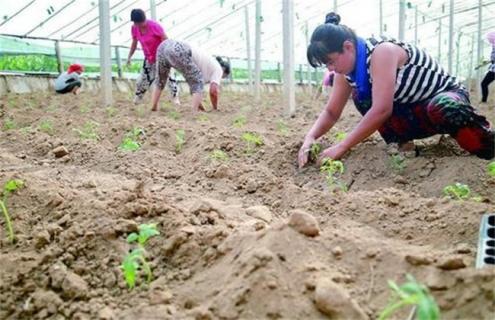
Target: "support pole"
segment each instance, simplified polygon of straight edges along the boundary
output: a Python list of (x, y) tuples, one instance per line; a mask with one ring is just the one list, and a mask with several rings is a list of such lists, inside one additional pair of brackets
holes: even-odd
[(415, 46), (418, 46), (418, 7), (419, 6), (415, 5), (415, 18), (414, 40)]
[[(307, 83), (310, 96), (312, 94), (312, 90), (311, 71), (311, 67), (309, 63), (308, 61), (307, 66)], [(305, 34), (306, 46), (309, 46), (309, 30), (308, 21), (306, 21), (305, 24)]]
[(248, 8), (246, 5), (244, 8), (245, 20), (245, 24), (246, 44), (247, 61), (248, 79), (248, 85), (249, 91), (252, 95), (253, 84), (252, 83), (252, 75), (251, 54), (250, 34), (249, 21), (249, 13)]
[(255, 24), (255, 99), (259, 102), (261, 95), (261, 0), (256, 0), (255, 15), (256, 19)]
[(117, 46), (113, 49), (115, 49), (115, 55), (117, 64), (117, 68), (118, 78), (122, 78), (123, 77), (122, 66), (121, 60), (120, 51), (118, 46)]
[(470, 60), (470, 64), (468, 74), (468, 89), (471, 94), (472, 88), (473, 79), (473, 75), (474, 61), (473, 63), (474, 57), (474, 45), (477, 37), (476, 37), (474, 33), (473, 32), (471, 39), (471, 46), (470, 55), (471, 59)]
[(109, 0), (99, 0), (99, 13), (100, 53), (100, 79), (102, 98), (102, 103), (104, 107), (108, 106), (112, 104), (112, 85), (111, 62), (110, 26)]
[[(228, 75), (229, 83), (231, 83), (231, 85), (234, 81), (233, 76), (233, 72), (230, 72), (229, 77)], [(232, 66), (231, 59), (229, 56), (227, 59), (229, 65)]]
[(440, 65), (441, 65), (441, 59), (442, 49), (441, 51), (442, 45), (442, 23), (441, 19), (442, 18), (438, 19), (438, 33), (439, 31), (438, 38), (438, 46), (437, 50), (438, 50), (437, 56), (437, 60)]
[(405, 0), (400, 0), (399, 7), (399, 28), (398, 32), (399, 36), (399, 41), (404, 41), (405, 25), (405, 6), (406, 8)]
[[(477, 49), (476, 62), (476, 66), (477, 66), (481, 63), (482, 57), (483, 44), (482, 35), (482, 0), (478, 0), (478, 20), (477, 41)], [(477, 79), (477, 83), (480, 83), (481, 77), (481, 68), (479, 68), (478, 67), (476, 77)], [(481, 94), (479, 85), (478, 84), (479, 90), (479, 94), (480, 92)]]
[(379, 36), (383, 36), (383, 0), (379, 0), (379, 32)]
[(460, 55), (460, 44), (462, 33), (460, 32), (459, 31), (456, 43), (456, 59), (455, 72), (455, 76), (458, 77), (459, 77), (459, 73)]
[(452, 74), (453, 70), (453, 66), (454, 42), (454, 0), (450, 0), (449, 17), (449, 41), (448, 45), (449, 49), (448, 56), (448, 74)]
[(155, 21), (157, 20), (156, 7), (156, 1), (154, 0), (150, 0), (150, 7), (151, 19)]
[(295, 95), (294, 72), (294, 7), (293, 0), (283, 0), (283, 42), (284, 82), (283, 86), (284, 90), (284, 104), (286, 105), (287, 115), (290, 116), (294, 114), (295, 110)]
[(336, 14), (338, 10), (338, 0), (334, 0), (333, 3), (333, 10)]
[(282, 73), (281, 66), (280, 62), (277, 62), (277, 77), (278, 83), (282, 83)]
[(63, 63), (61, 55), (60, 44), (59, 40), (56, 40), (55, 43), (55, 50), (57, 62), (57, 66), (59, 73), (63, 73), (64, 72)]

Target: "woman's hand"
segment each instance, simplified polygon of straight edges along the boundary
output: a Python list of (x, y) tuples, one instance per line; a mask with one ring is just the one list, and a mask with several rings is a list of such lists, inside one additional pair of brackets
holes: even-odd
[(318, 164), (321, 165), (322, 160), (326, 158), (330, 158), (334, 160), (339, 160), (347, 151), (348, 150), (344, 147), (339, 143), (339, 144), (333, 146), (324, 150), (320, 155), (319, 159), (318, 160)]
[(312, 137), (306, 137), (298, 153), (298, 162), (299, 168), (301, 168), (308, 163), (311, 146), (316, 140)]

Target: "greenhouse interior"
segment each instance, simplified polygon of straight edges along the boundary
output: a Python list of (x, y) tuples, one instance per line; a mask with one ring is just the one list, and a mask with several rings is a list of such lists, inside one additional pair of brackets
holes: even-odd
[(303, 0), (0, 0), (0, 319), (133, 319), (409, 319), (495, 319), (495, 18), (495, 1), (485, 0)]

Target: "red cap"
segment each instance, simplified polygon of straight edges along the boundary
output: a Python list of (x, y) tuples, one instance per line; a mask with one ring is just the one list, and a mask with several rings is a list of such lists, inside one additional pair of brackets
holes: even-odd
[(71, 64), (68, 68), (67, 73), (70, 73), (68, 74), (75, 72), (82, 73), (84, 70), (84, 66), (80, 64)]

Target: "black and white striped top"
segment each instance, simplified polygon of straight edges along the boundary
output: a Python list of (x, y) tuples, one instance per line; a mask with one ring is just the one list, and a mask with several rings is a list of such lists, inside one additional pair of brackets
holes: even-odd
[[(400, 46), (406, 50), (409, 59), (406, 64), (397, 70), (397, 76), (395, 86), (394, 99), (394, 103), (404, 104), (415, 103), (427, 100), (439, 93), (448, 90), (460, 87), (460, 84), (455, 77), (450, 75), (440, 66), (438, 62), (422, 49), (410, 44), (397, 41), (393, 39), (383, 38), (379, 40), (372, 38), (366, 39), (367, 51), (367, 70), (370, 83), (372, 84), (372, 80), (370, 74), (370, 67), (371, 55), (375, 47), (381, 43), (386, 42), (390, 42)], [(353, 86), (356, 85), (347, 77), (348, 82)]]

